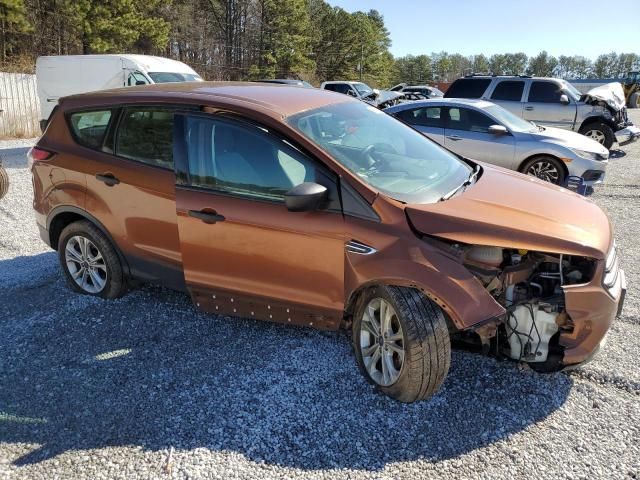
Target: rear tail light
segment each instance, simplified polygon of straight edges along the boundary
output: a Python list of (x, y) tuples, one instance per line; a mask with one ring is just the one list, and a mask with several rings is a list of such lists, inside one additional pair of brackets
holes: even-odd
[(34, 147), (30, 149), (27, 155), (28, 159), (28, 165), (30, 169), (34, 163), (49, 160), (55, 153), (43, 149), (38, 147)]

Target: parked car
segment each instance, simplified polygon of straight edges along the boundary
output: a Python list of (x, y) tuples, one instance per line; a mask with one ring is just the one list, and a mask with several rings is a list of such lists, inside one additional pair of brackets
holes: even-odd
[(9, 180), (7, 172), (4, 168), (2, 163), (2, 159), (0, 157), (0, 199), (1, 199), (5, 196), (8, 191), (9, 187)]
[(260, 80), (253, 80), (253, 82), (267, 83), (284, 84), (309, 88), (315, 88), (311, 84), (307, 82), (302, 80), (292, 79), (262, 79)]
[(402, 104), (384, 110), (412, 126), (436, 142), (459, 155), (518, 171), (558, 185), (563, 185), (568, 176), (581, 177), (585, 185), (590, 186), (603, 182), (610, 152), (603, 146), (591, 139), (573, 132), (551, 127), (543, 127), (524, 120), (499, 106), (483, 100), (451, 99), (441, 99)]
[(345, 94), (361, 100), (379, 108), (384, 108), (398, 104), (404, 100), (404, 95), (399, 92), (395, 92), (373, 89), (366, 84), (361, 82), (349, 81), (328, 81), (322, 83), (320, 87), (322, 89)]
[(57, 251), (64, 276), (75, 292), (112, 299), (125, 293), (129, 278), (156, 282), (189, 292), (197, 308), (204, 311), (331, 330), (351, 328), (356, 359), (366, 378), (385, 394), (407, 403), (435, 393), (449, 371), (452, 335), (476, 340), (488, 352), (498, 352), (542, 370), (558, 369), (584, 362), (594, 354), (622, 305), (626, 287), (609, 219), (598, 206), (580, 196), (542, 181), (456, 156), (403, 123), (364, 102), (320, 90), (246, 83), (167, 85), (129, 88), (62, 98), (47, 130), (30, 152), (36, 220), (43, 240)]
[(391, 88), (390, 91), (396, 91), (406, 93), (418, 93), (423, 95), (426, 99), (433, 98), (439, 98), (444, 96), (444, 93), (436, 87), (431, 86), (427, 85), (409, 85), (405, 83), (401, 83)]
[(609, 150), (615, 141), (622, 144), (634, 141), (640, 136), (640, 130), (628, 119), (624, 96), (621, 86), (610, 85), (605, 88), (594, 89), (583, 95), (573, 86), (564, 80), (552, 78), (517, 76), (493, 76), (475, 75), (455, 80), (444, 95), (445, 98), (471, 98), (487, 100), (500, 105), (518, 116), (541, 125), (561, 128), (578, 132), (595, 140)]
[(78, 55), (44, 56), (38, 58), (36, 62), (36, 72), (37, 88), (40, 105), (40, 124), (43, 131), (50, 115), (60, 98), (68, 95), (127, 86), (172, 82), (201, 81), (200, 75), (184, 63), (166, 58), (144, 55), (128, 55)]

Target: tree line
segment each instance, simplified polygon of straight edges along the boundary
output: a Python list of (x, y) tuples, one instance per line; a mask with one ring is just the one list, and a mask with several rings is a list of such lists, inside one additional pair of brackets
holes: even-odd
[(184, 61), (209, 80), (237, 80), (282, 77), (303, 79), (315, 83), (335, 79), (360, 79), (374, 86), (384, 87), (401, 82), (417, 82), (450, 81), (466, 73), (523, 74), (569, 78), (585, 78), (590, 77), (615, 78), (640, 67), (640, 56), (630, 53), (600, 55), (595, 61), (579, 56), (552, 56), (544, 52), (530, 58), (523, 53), (466, 56), (444, 52), (395, 58), (390, 53), (391, 40), (383, 18), (376, 10), (350, 13), (320, 0), (0, 0), (0, 70), (5, 71), (33, 72), (37, 56), (98, 53), (136, 53), (160, 55)]

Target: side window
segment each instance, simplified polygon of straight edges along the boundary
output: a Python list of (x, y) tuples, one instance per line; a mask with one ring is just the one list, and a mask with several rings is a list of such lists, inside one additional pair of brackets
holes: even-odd
[(104, 110), (100, 111), (80, 112), (70, 114), (69, 118), (72, 131), (78, 143), (84, 146), (96, 149), (100, 149), (102, 145), (112, 114), (112, 110)]
[(489, 117), (475, 110), (465, 108), (451, 107), (448, 110), (448, 115), (447, 128), (451, 129), (483, 133), (488, 133), (488, 127), (497, 123)]
[(317, 181), (318, 172), (314, 163), (297, 150), (282, 140), (270, 135), (257, 127), (228, 121), (214, 120), (201, 117), (187, 117), (185, 134), (189, 179), (192, 186), (209, 188), (241, 196), (270, 200), (283, 201), (285, 193), (300, 183)]
[(398, 118), (411, 125), (430, 127), (438, 127), (442, 128), (444, 127), (441, 115), (441, 107), (423, 107), (421, 108), (405, 110), (398, 113)]
[(560, 98), (562, 94), (561, 86), (555, 82), (543, 81), (533, 81), (530, 88), (528, 99), (529, 102), (552, 103), (560, 103)]
[(173, 110), (154, 107), (143, 107), (139, 108), (126, 108), (122, 114), (116, 135), (115, 154), (122, 157), (160, 167), (173, 169)]
[(336, 91), (336, 85), (334, 84), (326, 84), (324, 87), (325, 90), (334, 91)]
[(141, 73), (136, 71), (129, 74), (127, 82), (128, 86), (134, 86), (140, 84), (149, 84), (149, 82), (145, 76)]
[(513, 101), (521, 101), (524, 88), (524, 81), (500, 81), (496, 86), (490, 98), (494, 100)]
[(445, 97), (450, 98), (480, 98), (484, 93), (491, 82), (491, 79), (485, 78), (464, 78), (454, 81), (453, 83), (446, 92)]

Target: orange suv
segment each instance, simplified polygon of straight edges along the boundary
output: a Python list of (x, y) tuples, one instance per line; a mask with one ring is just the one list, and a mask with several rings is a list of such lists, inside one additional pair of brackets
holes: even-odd
[(529, 363), (538, 370), (556, 370), (584, 362), (594, 354), (622, 305), (626, 287), (608, 218), (594, 203), (566, 190), (529, 177), (454, 155), (380, 110), (342, 94), (290, 86), (227, 83), (196, 83), (138, 87), (66, 97), (57, 107), (43, 136), (31, 151), (35, 213), (43, 240), (57, 251), (67, 283), (77, 292), (111, 299), (125, 293), (131, 280), (153, 281), (188, 292), (199, 310), (330, 330), (351, 328), (356, 359), (366, 378), (385, 394), (404, 402), (417, 401), (435, 393), (448, 373), (452, 339), (473, 343), (485, 352)]

